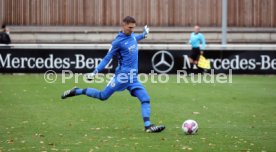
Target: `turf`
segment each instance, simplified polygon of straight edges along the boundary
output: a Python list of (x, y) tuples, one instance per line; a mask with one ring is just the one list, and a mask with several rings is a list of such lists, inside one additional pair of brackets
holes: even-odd
[[(51, 84), (45, 82), (42, 75), (0, 75), (0, 151), (116, 151), (232, 151), (276, 151), (276, 76), (253, 76), (243, 75), (233, 76), (233, 83), (220, 84), (216, 83), (209, 84), (203, 83), (176, 83), (176, 76), (170, 76), (170, 83), (144, 83), (151, 97), (151, 121), (157, 124), (165, 124), (167, 128), (164, 132), (157, 134), (149, 134), (144, 132), (140, 111), (140, 105), (137, 99), (131, 97), (127, 91), (115, 94), (106, 102), (99, 101), (85, 96), (80, 96), (64, 100), (59, 99), (63, 91), (76, 85), (82, 87), (92, 86), (99, 89), (103, 88), (107, 84), (88, 84), (81, 81), (77, 84), (71, 80), (63, 84), (59, 81)], [(199, 132), (195, 135), (184, 135), (181, 129), (181, 124), (186, 119), (195, 119), (199, 125)]]

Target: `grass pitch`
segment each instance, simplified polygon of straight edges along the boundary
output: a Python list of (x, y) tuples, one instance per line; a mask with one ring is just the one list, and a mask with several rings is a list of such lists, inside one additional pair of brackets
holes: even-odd
[[(157, 134), (148, 134), (143, 131), (143, 122), (141, 117), (139, 101), (129, 95), (128, 91), (115, 93), (108, 101), (104, 102), (84, 96), (80, 96), (61, 100), (60, 96), (62, 92), (74, 86), (85, 87), (93, 87), (101, 89), (107, 84), (86, 84), (82, 82), (76, 84), (71, 80), (63, 84), (59, 81), (51, 84), (45, 82), (42, 75), (25, 75), (21, 76), (9, 75), (1, 75), (0, 82), (0, 151), (119, 151), (232, 151), (276, 151), (276, 76), (233, 76), (233, 84), (210, 84), (176, 83), (176, 76), (170, 76), (170, 82), (163, 84), (154, 84), (148, 83), (144, 84), (151, 96), (151, 121), (156, 124), (165, 124), (167, 128), (164, 132)], [(181, 125), (185, 119), (195, 119), (199, 125), (199, 134), (189, 136), (182, 134)]]

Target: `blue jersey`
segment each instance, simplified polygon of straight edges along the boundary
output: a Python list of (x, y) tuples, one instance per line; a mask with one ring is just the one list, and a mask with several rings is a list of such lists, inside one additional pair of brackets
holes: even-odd
[[(119, 33), (112, 43), (112, 45), (107, 54), (96, 68), (93, 73), (96, 73), (102, 71), (109, 62), (113, 57), (113, 56), (117, 56), (118, 61), (118, 65), (115, 71), (115, 76), (110, 81), (107, 86), (111, 88), (111, 90), (121, 91), (127, 89), (131, 91), (137, 88), (144, 88), (138, 80), (137, 78), (138, 70), (138, 45), (137, 41), (141, 40), (145, 38), (144, 34), (135, 35), (133, 32), (131, 35), (126, 35), (122, 32), (119, 32)], [(122, 77), (118, 76), (121, 74), (126, 74), (127, 77)]]
[(113, 57), (113, 56), (117, 56), (118, 60), (118, 65), (116, 69), (115, 74), (122, 73), (128, 73), (132, 70), (133, 71), (135, 71), (135, 73), (138, 73), (138, 45), (137, 41), (141, 40), (145, 38), (144, 34), (135, 35), (133, 32), (131, 35), (126, 35), (122, 32), (119, 32), (119, 33), (112, 43), (112, 45), (107, 54), (103, 59), (99, 65), (97, 66), (95, 71), (98, 72), (102, 71), (109, 62)]
[(192, 32), (190, 38), (189, 42), (192, 46), (192, 48), (196, 48), (200, 47), (200, 43), (201, 45), (201, 50), (204, 50), (205, 48), (205, 39), (203, 35), (204, 34), (198, 33), (197, 34), (193, 32), (193, 34)]

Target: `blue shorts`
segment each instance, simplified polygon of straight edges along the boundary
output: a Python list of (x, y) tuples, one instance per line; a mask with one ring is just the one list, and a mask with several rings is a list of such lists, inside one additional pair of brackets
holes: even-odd
[(144, 87), (139, 81), (137, 77), (132, 78), (134, 79), (124, 78), (118, 78), (118, 75), (115, 75), (110, 81), (107, 85), (107, 87), (111, 89), (115, 92), (116, 91), (122, 91), (126, 89), (130, 91), (128, 92), (130, 92), (132, 96), (133, 95), (132, 92), (133, 90), (138, 89), (145, 89)]

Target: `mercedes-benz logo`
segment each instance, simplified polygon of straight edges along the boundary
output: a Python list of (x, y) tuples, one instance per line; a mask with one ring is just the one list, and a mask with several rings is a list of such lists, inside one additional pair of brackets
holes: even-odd
[(171, 53), (167, 51), (159, 51), (155, 53), (152, 58), (152, 65), (154, 70), (160, 73), (166, 73), (168, 72), (173, 68), (174, 64), (174, 59)]

